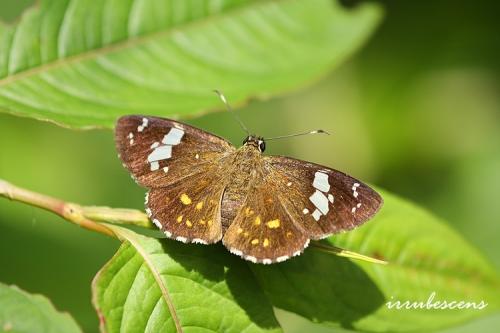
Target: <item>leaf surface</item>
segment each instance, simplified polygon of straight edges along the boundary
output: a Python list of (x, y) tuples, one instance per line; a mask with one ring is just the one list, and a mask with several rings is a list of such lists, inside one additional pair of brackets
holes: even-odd
[(222, 106), (211, 90), (220, 88), (236, 106), (252, 96), (267, 97), (293, 89), (317, 78), (342, 61), (364, 41), (377, 24), (381, 12), (372, 4), (365, 4), (353, 10), (345, 9), (334, 1), (324, 0), (260, 0), (214, 0), (196, 1), (174, 0), (106, 0), (102, 1), (80, 0), (42, 0), (39, 6), (26, 11), (17, 26), (0, 25), (0, 110), (75, 127), (112, 127), (115, 119), (121, 115), (134, 113), (156, 115), (173, 118), (191, 116)]
[(73, 319), (69, 314), (58, 312), (47, 298), (43, 296), (30, 294), (22, 290), (15, 286), (10, 286), (0, 283), (0, 331), (4, 332), (29, 333), (33, 332), (56, 333), (72, 333), (81, 332), (81, 330)]
[[(395, 196), (382, 192), (385, 202), (383, 208), (375, 218), (358, 229), (341, 235), (331, 237), (325, 241), (340, 247), (388, 261), (388, 266), (348, 260), (310, 249), (300, 256), (278, 265), (266, 266), (250, 266), (274, 306), (300, 315), (314, 322), (329, 326), (369, 332), (394, 332), (425, 331), (457, 325), (465, 321), (499, 311), (500, 305), (500, 279), (498, 274), (479, 252), (443, 222), (431, 214)], [(404, 309), (388, 308), (387, 302), (406, 301), (427, 303), (432, 293), (436, 293), (431, 305), (438, 301), (474, 302), (478, 307), (482, 301), (489, 304), (482, 309)]]
[(246, 263), (225, 252), (221, 246), (211, 246), (189, 245), (170, 240), (149, 238), (120, 227), (109, 226), (123, 240), (123, 244), (115, 255), (100, 271), (93, 282), (93, 301), (99, 315), (102, 331), (111, 332), (282, 332), (274, 316), (272, 307), (260, 289)]

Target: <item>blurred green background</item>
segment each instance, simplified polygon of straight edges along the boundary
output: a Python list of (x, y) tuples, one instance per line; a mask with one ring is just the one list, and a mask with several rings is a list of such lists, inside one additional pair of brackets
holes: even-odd
[[(254, 101), (237, 112), (252, 131), (265, 136), (278, 135), (319, 128), (334, 132), (332, 136), (310, 136), (269, 143), (267, 153), (287, 155), (334, 167), (412, 200), (443, 218), (483, 252), (496, 267), (500, 269), (500, 223), (500, 75), (500, 23), (498, 16), (500, 5), (497, 1), (380, 1), (386, 12), (384, 21), (368, 44), (349, 61), (314, 85), (295, 93), (264, 102)], [(144, 190), (135, 185), (117, 159), (111, 131), (70, 131), (51, 124), (0, 114), (0, 177), (20, 186), (86, 205), (104, 205), (142, 209)], [(81, 230), (57, 217), (26, 205), (0, 200), (0, 281), (17, 285), (30, 292), (42, 293), (50, 298), (59, 309), (71, 312), (86, 332), (97, 332), (97, 319), (90, 304), (90, 282), (97, 271), (112, 255), (120, 244), (101, 235)], [(229, 114), (221, 112), (185, 121), (239, 143), (244, 135)], [(0, 18), (12, 22), (32, 1), (0, 0)], [(498, 317), (485, 319), (448, 332), (493, 331), (500, 323)], [(299, 318), (284, 324), (298, 332), (301, 328)], [(355, 2), (343, 1), (349, 6)]]

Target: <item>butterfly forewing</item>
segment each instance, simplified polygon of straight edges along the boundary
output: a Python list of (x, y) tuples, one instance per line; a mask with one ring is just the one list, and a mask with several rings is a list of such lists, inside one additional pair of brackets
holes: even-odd
[(269, 169), (270, 177), (268, 177), (269, 187), (275, 188), (276, 193), (288, 213), (306, 235), (312, 239), (320, 239), (335, 233), (352, 229), (366, 221), (376, 214), (382, 204), (382, 199), (379, 194), (363, 183), (341, 172), (315, 164), (280, 156), (267, 156), (263, 158), (265, 167)]
[(131, 173), (135, 180), (141, 185), (147, 187), (162, 187), (179, 181), (197, 173), (205, 172), (209, 165), (216, 162), (234, 150), (233, 146), (225, 140), (201, 130), (175, 121), (155, 117), (133, 116), (124, 116), (118, 120), (115, 131), (115, 140), (118, 151), (124, 165)]
[(125, 167), (129, 170), (136, 181), (141, 185), (151, 189), (146, 198), (146, 211), (151, 220), (169, 237), (185, 242), (213, 243), (219, 241), (222, 236), (220, 217), (220, 202), (228, 178), (220, 171), (225, 167), (224, 159), (236, 150), (224, 139), (187, 125), (161, 118), (137, 116), (125, 116), (118, 120), (115, 133), (115, 139), (118, 151)]

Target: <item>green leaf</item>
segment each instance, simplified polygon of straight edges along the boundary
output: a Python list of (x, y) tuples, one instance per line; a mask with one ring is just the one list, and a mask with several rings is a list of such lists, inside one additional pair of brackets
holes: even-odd
[(116, 254), (97, 275), (93, 283), (93, 292), (94, 304), (100, 317), (101, 329), (107, 332), (266, 332), (281, 332), (271, 306), (259, 287), (246, 263), (228, 253), (220, 246), (209, 246), (189, 245), (170, 240), (159, 240), (142, 236), (129, 230), (114, 226), (109, 226), (124, 242)]
[(211, 90), (222, 89), (233, 104), (239, 105), (251, 96), (266, 97), (296, 88), (317, 78), (342, 61), (364, 42), (379, 20), (380, 10), (374, 4), (364, 4), (355, 9), (346, 9), (332, 0), (264, 0), (260, 1), (238, 0), (220, 0), (187, 2), (183, 0), (110, 0), (102, 1), (80, 0), (42, 0), (39, 7), (28, 10), (16, 26), (0, 26), (0, 110), (75, 127), (112, 126), (119, 115), (134, 113), (167, 116), (173, 118), (197, 114), (222, 106)]
[[(500, 310), (500, 277), (476, 250), (442, 221), (425, 211), (392, 195), (384, 193), (385, 205), (377, 216), (365, 225), (351, 232), (329, 238), (327, 242), (357, 252), (389, 261), (387, 266), (347, 260), (309, 249), (301, 256), (279, 265), (265, 266), (251, 266), (262, 287), (275, 307), (298, 314), (314, 322), (333, 327), (340, 327), (370, 332), (390, 332), (427, 331), (434, 329), (453, 326), (465, 321)], [(422, 301), (426, 303), (432, 292), (436, 293), (434, 301), (470, 301), (479, 305), (482, 300), (489, 304), (483, 310), (389, 309), (385, 303), (389, 301)]]
[(66, 313), (59, 313), (46, 297), (39, 295), (31, 295), (20, 289), (15, 286), (10, 286), (0, 283), (0, 331), (5, 332), (13, 332), (20, 333), (25, 332), (29, 333), (33, 332), (54, 333), (60, 332), (64, 333), (81, 332), (81, 330), (71, 316)]

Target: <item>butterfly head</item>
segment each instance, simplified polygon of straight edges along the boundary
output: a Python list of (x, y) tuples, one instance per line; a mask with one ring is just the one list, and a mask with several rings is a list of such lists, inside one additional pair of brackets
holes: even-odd
[(244, 145), (248, 145), (252, 146), (256, 148), (261, 152), (264, 152), (266, 146), (265, 141), (263, 137), (259, 137), (255, 135), (248, 135), (243, 142)]

